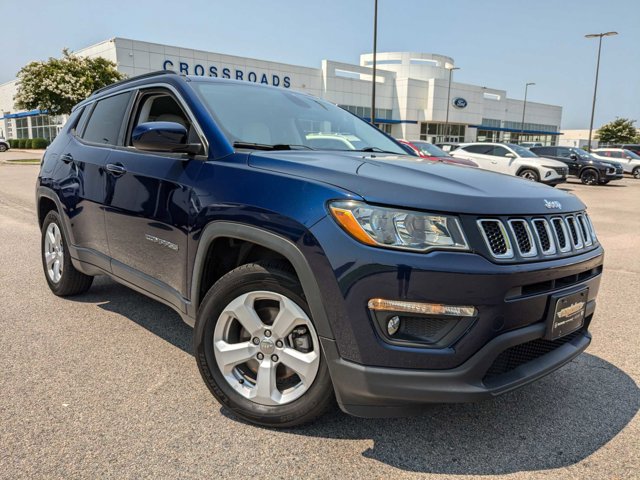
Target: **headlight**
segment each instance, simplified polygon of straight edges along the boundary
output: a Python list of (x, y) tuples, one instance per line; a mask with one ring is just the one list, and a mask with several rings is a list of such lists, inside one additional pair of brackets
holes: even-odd
[(361, 202), (349, 201), (336, 201), (329, 205), (333, 217), (344, 230), (357, 240), (369, 245), (423, 252), (434, 249), (469, 250), (468, 245), (458, 219), (451, 216), (418, 212), (371, 206)]

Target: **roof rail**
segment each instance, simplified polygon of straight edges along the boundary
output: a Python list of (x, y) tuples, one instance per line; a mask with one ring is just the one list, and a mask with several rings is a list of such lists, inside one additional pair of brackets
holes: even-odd
[(97, 94), (112, 88), (135, 81), (143, 79), (148, 78), (165, 75), (178, 75), (175, 71), (171, 70), (158, 70), (128, 78), (114, 83), (98, 89), (92, 92), (90, 96), (94, 96)]

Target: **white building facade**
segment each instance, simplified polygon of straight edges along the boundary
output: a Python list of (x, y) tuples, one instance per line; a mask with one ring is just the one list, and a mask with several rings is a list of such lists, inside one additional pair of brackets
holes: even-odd
[[(453, 58), (429, 53), (391, 52), (377, 54), (375, 124), (396, 138), (428, 140), (432, 143), (474, 141), (535, 141), (550, 145), (557, 144), (563, 107), (533, 102), (526, 102), (526, 118), (522, 123), (524, 101), (507, 98), (507, 91), (452, 81), (449, 92), (449, 76), (455, 66)], [(372, 54), (362, 54), (358, 65), (323, 60), (320, 68), (311, 68), (120, 38), (114, 38), (74, 52), (79, 55), (93, 57), (100, 56), (115, 62), (119, 71), (129, 76), (167, 69), (190, 75), (210, 76), (262, 83), (309, 93), (335, 103), (367, 120), (371, 118)], [(23, 112), (14, 108), (15, 81), (0, 85), (0, 135), (9, 138), (53, 138), (65, 120), (39, 111)]]

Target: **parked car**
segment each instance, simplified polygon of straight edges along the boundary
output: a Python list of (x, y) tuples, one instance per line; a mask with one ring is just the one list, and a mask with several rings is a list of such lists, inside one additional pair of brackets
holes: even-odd
[(442, 149), (445, 153), (449, 153), (453, 151), (458, 148), (461, 144), (459, 143), (451, 142), (448, 142), (444, 143), (438, 143), (434, 144), (439, 148)]
[(549, 158), (563, 162), (569, 167), (569, 174), (580, 178), (581, 182), (588, 185), (606, 184), (613, 180), (617, 180), (623, 178), (623, 169), (622, 165), (613, 161), (605, 161), (597, 158), (593, 155), (579, 148), (562, 146), (549, 146), (545, 147), (531, 147), (530, 150), (541, 157)]
[(563, 163), (555, 160), (539, 157), (528, 149), (515, 144), (505, 143), (470, 143), (461, 145), (450, 154), (455, 157), (470, 159), (478, 164), (480, 168), (493, 171), (517, 176), (531, 181), (540, 182), (552, 186), (565, 182), (568, 172), (568, 167)]
[(640, 144), (612, 144), (614, 145), (609, 145), (606, 147), (601, 147), (604, 148), (621, 148), (632, 151), (633, 152), (638, 155), (640, 155)]
[(305, 136), (306, 140), (305, 145), (315, 149), (342, 150), (356, 150), (363, 147), (364, 145), (358, 138), (352, 135), (345, 135), (337, 133), (310, 133)]
[(470, 160), (453, 157), (434, 145), (428, 142), (419, 140), (410, 140), (396, 139), (399, 143), (407, 148), (414, 155), (427, 159), (457, 165), (473, 167), (478, 167), (477, 163)]
[[(396, 142), (373, 126), (325, 100), (299, 92), (247, 82), (156, 72), (125, 80), (99, 90), (78, 105), (44, 155), (35, 189), (44, 277), (54, 295), (71, 296), (88, 291), (95, 275), (105, 275), (173, 308), (194, 330), (194, 359), (208, 388), (221, 404), (236, 415), (256, 424), (285, 427), (312, 421), (337, 402), (344, 411), (359, 416), (404, 415), (428, 403), (471, 401), (489, 398), (535, 381), (572, 360), (588, 346), (604, 255), (584, 205), (576, 195), (477, 169), (411, 160)], [(313, 148), (306, 137), (310, 124), (358, 140), (365, 146), (357, 151)]]
[(544, 145), (540, 142), (520, 142), (519, 145), (526, 148), (537, 147), (541, 147)]
[(599, 148), (592, 151), (596, 158), (604, 160), (609, 160), (618, 162), (622, 165), (624, 172), (632, 174), (635, 179), (640, 179), (640, 155), (637, 154), (630, 150), (621, 148)]
[(0, 138), (0, 152), (4, 152), (10, 149), (9, 141), (8, 143), (4, 138)]

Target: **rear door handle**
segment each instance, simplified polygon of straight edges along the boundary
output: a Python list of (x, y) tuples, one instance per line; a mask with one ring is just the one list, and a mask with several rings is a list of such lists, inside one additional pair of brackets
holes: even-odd
[(119, 176), (127, 172), (126, 168), (121, 164), (112, 164), (110, 163), (106, 165), (106, 170), (112, 174), (116, 176)]
[(61, 155), (60, 159), (65, 163), (67, 164), (73, 162), (73, 157), (70, 153), (66, 153), (66, 154)]

